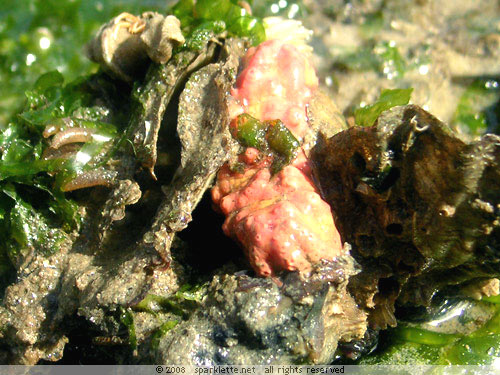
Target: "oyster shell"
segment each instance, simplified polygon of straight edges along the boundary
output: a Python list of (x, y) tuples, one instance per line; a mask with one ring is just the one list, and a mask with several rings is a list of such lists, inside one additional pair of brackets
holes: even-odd
[(354, 257), (362, 265), (362, 272), (351, 279), (349, 289), (360, 303), (370, 311), (370, 321), (373, 327), (395, 326), (394, 307), (396, 302), (428, 306), (435, 293), (439, 290), (499, 276), (500, 209), (500, 137), (490, 134), (470, 143), (459, 139), (447, 126), (419, 107), (410, 105), (395, 108), (382, 114), (375, 125), (369, 128), (353, 127), (319, 143), (313, 153), (322, 189), (335, 214), (343, 240), (352, 244)]
[(236, 79), (235, 75), (240, 57), (244, 50), (244, 44), (237, 40), (228, 40), (225, 46), (225, 52), (220, 62), (208, 65), (192, 74), (180, 98), (177, 130), (182, 144), (181, 163), (170, 184), (164, 188), (165, 197), (157, 213), (150, 230), (143, 236), (142, 245), (151, 246), (160, 254), (167, 254), (175, 233), (186, 228), (191, 219), (191, 214), (204, 193), (210, 186), (217, 170), (237, 152), (237, 146), (229, 131), (229, 125), (230, 119), (226, 101), (226, 94)]

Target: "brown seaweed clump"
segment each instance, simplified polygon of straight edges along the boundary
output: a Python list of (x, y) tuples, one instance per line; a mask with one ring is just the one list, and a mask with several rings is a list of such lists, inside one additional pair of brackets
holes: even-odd
[(362, 267), (362, 272), (350, 279), (349, 289), (359, 303), (370, 311), (370, 322), (373, 327), (396, 326), (395, 304), (429, 305), (436, 292), (441, 290), (445, 293), (460, 293), (460, 288), (470, 294), (498, 294), (498, 290), (486, 290), (483, 285), (499, 285), (488, 280), (500, 276), (500, 188), (500, 174), (498, 166), (500, 159), (500, 137), (490, 134), (470, 143), (464, 142), (444, 124), (418, 106), (410, 105), (395, 108), (382, 114), (371, 128), (353, 127), (319, 143), (314, 154), (320, 181), (326, 200), (332, 205), (343, 240), (349, 242), (353, 248), (352, 254)]

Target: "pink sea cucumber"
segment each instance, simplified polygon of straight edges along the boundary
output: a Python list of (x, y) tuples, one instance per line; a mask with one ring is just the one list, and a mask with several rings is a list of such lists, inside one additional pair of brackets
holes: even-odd
[[(238, 241), (243, 248), (255, 272), (261, 276), (271, 276), (282, 270), (309, 271), (313, 264), (323, 259), (332, 260), (342, 253), (342, 243), (334, 222), (330, 207), (321, 197), (312, 180), (311, 165), (303, 150), (299, 150), (297, 157), (274, 176), (271, 171), (271, 158), (261, 154), (256, 148), (248, 148), (238, 157), (244, 169), (235, 171), (226, 164), (218, 173), (216, 185), (212, 190), (212, 197), (215, 204), (226, 217), (223, 227), (224, 232)], [(231, 93), (230, 109), (233, 120), (242, 113), (246, 113), (262, 121), (280, 119), (298, 140), (302, 140), (308, 129), (306, 108), (318, 86), (318, 80), (308, 57), (294, 46), (278, 40), (269, 40), (247, 52), (242, 70)], [(233, 121), (231, 126), (237, 126), (238, 122)]]

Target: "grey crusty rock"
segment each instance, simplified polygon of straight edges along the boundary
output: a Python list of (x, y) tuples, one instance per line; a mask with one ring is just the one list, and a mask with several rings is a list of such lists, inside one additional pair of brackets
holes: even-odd
[(253, 364), (293, 364), (299, 362), (327, 364), (333, 360), (338, 341), (363, 337), (366, 327), (366, 314), (358, 308), (346, 289), (348, 278), (355, 272), (353, 260), (348, 254), (334, 262), (319, 264), (311, 275), (289, 273), (279, 281), (267, 278), (257, 278), (228, 271), (215, 276), (199, 309), (186, 321), (180, 324), (161, 340), (155, 361), (160, 363), (204, 365)]

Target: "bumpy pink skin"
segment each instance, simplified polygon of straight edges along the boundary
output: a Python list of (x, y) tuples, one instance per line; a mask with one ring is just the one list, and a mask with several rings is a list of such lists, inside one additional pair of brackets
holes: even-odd
[(299, 52), (293, 45), (289, 45), (277, 40), (271, 40), (263, 43), (247, 52), (244, 63), (246, 67), (239, 75), (236, 83), (236, 87), (232, 89), (231, 95), (234, 101), (231, 107), (233, 118), (242, 113), (247, 113), (262, 121), (280, 119), (297, 138), (301, 139), (307, 131), (308, 125), (306, 113), (306, 107), (319, 84), (314, 69), (310, 63), (308, 57)]
[[(262, 158), (257, 149), (249, 148), (239, 157), (245, 167), (242, 172), (231, 171), (227, 164), (219, 171), (216, 185), (212, 191), (213, 201), (226, 216), (223, 228), (225, 233), (239, 241), (256, 273), (261, 276), (270, 276), (281, 270), (309, 271), (312, 265), (322, 259), (332, 260), (342, 252), (341, 238), (335, 226), (329, 205), (322, 200), (311, 178), (310, 164), (302, 150), (294, 161), (275, 175), (271, 175), (269, 158)], [(293, 46), (272, 39), (248, 51), (244, 69), (237, 79), (236, 87), (232, 91), (232, 101), (230, 107), (233, 118), (242, 113), (248, 113), (261, 120), (281, 119), (297, 138), (302, 139), (308, 128), (306, 108), (318, 83), (315, 73), (306, 56), (302, 54)]]

